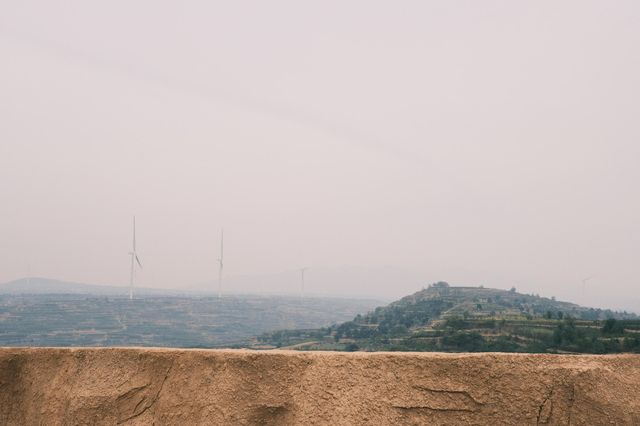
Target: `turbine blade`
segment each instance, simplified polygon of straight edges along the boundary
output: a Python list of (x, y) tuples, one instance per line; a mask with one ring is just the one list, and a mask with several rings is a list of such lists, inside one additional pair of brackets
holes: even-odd
[(142, 265), (136, 253), (135, 256), (136, 261), (140, 267), (141, 269), (142, 267)]

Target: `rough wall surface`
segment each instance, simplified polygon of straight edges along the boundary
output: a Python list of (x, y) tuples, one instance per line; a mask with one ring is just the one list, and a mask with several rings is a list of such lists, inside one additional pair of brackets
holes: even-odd
[(190, 350), (106, 348), (101, 349), (0, 348), (0, 425), (7, 425), (203, 425), (279, 424), (376, 425), (538, 425), (640, 425), (640, 356), (567, 356), (500, 354), (368, 353), (293, 352), (286, 351)]

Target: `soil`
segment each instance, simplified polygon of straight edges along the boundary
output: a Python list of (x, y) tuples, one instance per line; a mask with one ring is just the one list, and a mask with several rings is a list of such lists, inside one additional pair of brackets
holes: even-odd
[(308, 425), (312, 424), (345, 425), (640, 425), (640, 355), (579, 356), (573, 355), (397, 353), (355, 353), (225, 350), (191, 350), (132, 348), (0, 348), (0, 425), (154, 425)]

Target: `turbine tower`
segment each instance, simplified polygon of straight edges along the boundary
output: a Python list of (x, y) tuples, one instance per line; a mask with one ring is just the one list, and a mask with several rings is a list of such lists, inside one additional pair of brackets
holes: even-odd
[(129, 299), (132, 300), (133, 298), (134, 276), (135, 274), (135, 263), (137, 263), (140, 268), (143, 268), (137, 254), (136, 247), (136, 234), (135, 219), (135, 215), (133, 218), (133, 236), (132, 251), (129, 253), (131, 257), (130, 283), (129, 295)]
[(583, 279), (582, 282), (583, 286), (582, 291), (583, 289), (583, 296), (586, 292), (586, 282), (590, 280), (596, 276), (594, 275), (588, 277)]
[(304, 293), (305, 275), (305, 271), (310, 268), (306, 267), (305, 267), (300, 269), (301, 273), (301, 298), (304, 298)]
[(224, 237), (223, 228), (221, 231), (220, 252), (220, 256), (218, 259), (219, 268), (218, 281), (218, 297), (220, 300), (221, 296), (222, 284), (223, 262), (223, 249)]

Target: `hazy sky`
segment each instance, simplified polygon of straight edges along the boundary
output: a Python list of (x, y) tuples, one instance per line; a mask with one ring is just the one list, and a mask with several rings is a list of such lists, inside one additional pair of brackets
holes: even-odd
[[(425, 284), (436, 280), (522, 290), (592, 304), (640, 308), (640, 3), (636, 1), (365, 1), (281, 2), (43, 1), (0, 1), (0, 283), (26, 275), (30, 262), (32, 275), (103, 284), (127, 284), (132, 215), (137, 215), (139, 252), (145, 268), (139, 275), (140, 286), (185, 288), (216, 277), (220, 227), (226, 230), (225, 272), (231, 275), (273, 274), (306, 266), (318, 269), (346, 267), (407, 271)], [(378, 282), (366, 296), (403, 295), (421, 284)], [(349, 293), (348, 283), (322, 282), (325, 292)], [(581, 280), (592, 275), (584, 295)]]

